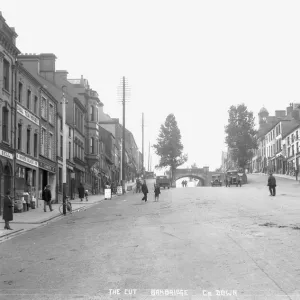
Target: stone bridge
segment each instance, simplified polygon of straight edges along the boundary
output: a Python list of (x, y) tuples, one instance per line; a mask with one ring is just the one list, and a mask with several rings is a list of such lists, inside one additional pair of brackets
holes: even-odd
[[(209, 169), (209, 167), (204, 167), (202, 168), (180, 169), (176, 169), (174, 173), (174, 185), (177, 180), (178, 180), (185, 177), (190, 177), (195, 178), (201, 181), (201, 185), (204, 186), (210, 186), (212, 178), (212, 175), (217, 174), (222, 174), (220, 173), (214, 172), (210, 172)], [(222, 180), (223, 178), (223, 173), (222, 175)]]

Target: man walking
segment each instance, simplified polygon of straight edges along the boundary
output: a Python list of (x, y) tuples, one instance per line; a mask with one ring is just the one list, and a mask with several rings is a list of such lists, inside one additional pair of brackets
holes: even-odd
[(53, 211), (52, 207), (51, 202), (52, 197), (50, 189), (50, 185), (46, 185), (46, 186), (43, 192), (42, 193), (42, 198), (44, 201), (44, 212), (46, 212), (46, 208), (48, 204), (49, 207), (51, 212), (52, 211)]
[(276, 180), (274, 176), (273, 176), (271, 172), (270, 173), (270, 174), (268, 178), (268, 183), (270, 194), (270, 196), (275, 196), (276, 194)]
[(85, 191), (84, 187), (82, 183), (81, 182), (79, 188), (78, 186), (78, 191), (79, 197), (81, 200), (82, 202), (83, 200), (83, 199), (85, 196)]
[(144, 202), (147, 202), (147, 197), (148, 189), (146, 184), (146, 180), (144, 180), (144, 183), (142, 185), (142, 192), (144, 195), (145, 196), (141, 199), (146, 201)]

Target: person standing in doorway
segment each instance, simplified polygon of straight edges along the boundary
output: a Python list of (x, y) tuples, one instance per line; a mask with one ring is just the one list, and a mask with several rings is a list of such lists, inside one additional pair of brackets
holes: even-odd
[(78, 188), (78, 192), (80, 200), (83, 201), (83, 199), (85, 196), (85, 191), (84, 187), (82, 183), (80, 183), (80, 186)]
[(146, 201), (144, 202), (147, 202), (147, 198), (148, 188), (146, 184), (146, 180), (144, 180), (144, 183), (142, 185), (142, 192), (144, 195), (145, 196), (141, 199), (144, 200)]
[(268, 183), (270, 194), (270, 196), (275, 196), (276, 194), (276, 180), (274, 176), (273, 176), (271, 172), (270, 173), (270, 174), (268, 178)]
[(13, 209), (14, 207), (13, 202), (10, 196), (10, 190), (8, 190), (4, 198), (3, 207), (3, 219), (5, 222), (4, 230), (5, 229), (10, 230), (14, 230), (10, 227), (9, 222), (13, 220)]
[(46, 185), (46, 186), (42, 194), (42, 198), (44, 201), (44, 212), (46, 212), (46, 208), (48, 204), (50, 211), (53, 211), (51, 202), (52, 196), (50, 189), (50, 185)]

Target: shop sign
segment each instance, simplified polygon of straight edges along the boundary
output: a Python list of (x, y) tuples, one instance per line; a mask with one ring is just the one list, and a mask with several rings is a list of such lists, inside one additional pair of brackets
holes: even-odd
[(13, 155), (11, 153), (4, 151), (0, 149), (0, 155), (10, 159), (13, 159)]
[(56, 168), (48, 165), (42, 162), (39, 162), (40, 169), (41, 168), (42, 168), (49, 171), (54, 173), (56, 172)]
[(39, 165), (38, 161), (36, 161), (26, 156), (22, 155), (21, 155), (18, 153), (16, 153), (16, 157), (17, 159), (26, 163), (32, 165), (36, 167), (39, 167)]
[(72, 171), (74, 171), (73, 167), (68, 165), (67, 164), (67, 168)]
[(39, 125), (39, 119), (32, 114), (30, 113), (19, 105), (17, 105), (17, 111), (31, 121), (36, 124)]

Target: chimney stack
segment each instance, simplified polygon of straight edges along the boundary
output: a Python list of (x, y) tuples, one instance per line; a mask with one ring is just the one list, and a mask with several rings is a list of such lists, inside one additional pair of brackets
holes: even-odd
[(64, 70), (57, 70), (55, 73), (55, 75), (64, 79), (67, 80), (68, 75), (68, 71)]
[(40, 54), (40, 75), (46, 79), (52, 82), (56, 81), (55, 80), (55, 62), (57, 57), (52, 53), (44, 53)]

